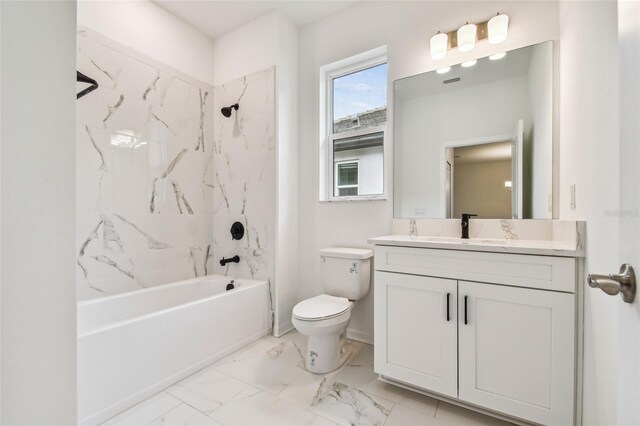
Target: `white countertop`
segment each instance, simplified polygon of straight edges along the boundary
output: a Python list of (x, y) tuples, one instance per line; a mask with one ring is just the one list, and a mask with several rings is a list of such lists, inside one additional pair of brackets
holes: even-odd
[(476, 238), (464, 239), (457, 237), (420, 236), (403, 235), (391, 235), (367, 239), (368, 243), (376, 245), (395, 246), (470, 251), (539, 255), (565, 257), (585, 257), (584, 249), (580, 246), (563, 241), (535, 240), (503, 239)]

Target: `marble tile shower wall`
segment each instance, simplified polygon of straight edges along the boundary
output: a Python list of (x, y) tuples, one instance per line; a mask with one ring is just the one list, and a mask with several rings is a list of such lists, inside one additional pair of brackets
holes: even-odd
[[(275, 70), (273, 67), (249, 75), (214, 88), (214, 211), (214, 235), (213, 252), (215, 260), (213, 270), (217, 273), (232, 276), (250, 277), (269, 281), (272, 301), (274, 294), (276, 210), (275, 93)], [(245, 237), (239, 241), (231, 239), (230, 228), (235, 221), (240, 221), (245, 226)], [(219, 113), (220, 108), (239, 103), (239, 109), (228, 118)], [(239, 254), (240, 262), (221, 266), (219, 260), (224, 257), (232, 257)]]
[(82, 300), (135, 290), (212, 273), (214, 188), (213, 155), (213, 94), (211, 89), (165, 67), (150, 65), (151, 61), (138, 60), (86, 28), (78, 30), (78, 70), (98, 81), (100, 88), (77, 101), (77, 274), (78, 298)]

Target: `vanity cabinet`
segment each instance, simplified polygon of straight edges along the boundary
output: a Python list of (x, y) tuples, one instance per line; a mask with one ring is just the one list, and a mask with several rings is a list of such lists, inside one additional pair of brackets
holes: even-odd
[(576, 260), (568, 257), (540, 256), (398, 247), (376, 246), (375, 296), (375, 371), (386, 381), (399, 384), (455, 402), (540, 424), (574, 424), (576, 361)]

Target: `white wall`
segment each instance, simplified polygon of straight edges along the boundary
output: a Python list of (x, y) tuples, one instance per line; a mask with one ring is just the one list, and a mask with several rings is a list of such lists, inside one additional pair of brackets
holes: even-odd
[(0, 108), (2, 117), (1, 142), (1, 285), (1, 405), (1, 424), (76, 424), (76, 299), (74, 282), (75, 232), (75, 84), (73, 77), (75, 69), (76, 5), (74, 1), (59, 2), (1, 2), (1, 88)]
[(89, 0), (79, 0), (77, 10), (78, 22), (100, 33), (153, 59), (183, 72), (188, 75), (210, 84), (214, 83), (214, 58), (213, 41), (195, 29), (149, 0), (115, 1)]
[(297, 103), (298, 75), (298, 30), (283, 13), (276, 11), (261, 17), (216, 40), (214, 52), (215, 76), (215, 84), (219, 85), (274, 65), (276, 69), (276, 108), (277, 132), (276, 155), (277, 185), (276, 204), (276, 264), (274, 309), (276, 313), (274, 332), (278, 336), (292, 328), (291, 319), (291, 311), (297, 300), (298, 236), (298, 137), (297, 133), (298, 115)]
[[(477, 57), (483, 57), (500, 50), (509, 50), (557, 38), (558, 4), (554, 2), (520, 1), (515, 2), (363, 2), (302, 28), (299, 43), (299, 92), (300, 202), (299, 299), (310, 297), (322, 293), (319, 277), (320, 259), (317, 251), (324, 246), (337, 245), (367, 247), (366, 238), (391, 233), (392, 200), (359, 202), (319, 202), (318, 188), (319, 136), (319, 67), (386, 44), (388, 48), (388, 79), (390, 83), (397, 79)], [(447, 31), (457, 28), (466, 21), (483, 21), (499, 11), (512, 17), (508, 41), (498, 46), (491, 46), (485, 42), (480, 42), (473, 51), (466, 54), (451, 50), (447, 57), (436, 64), (429, 59), (429, 38), (439, 30)], [(373, 297), (371, 293), (355, 307), (350, 326), (350, 334), (371, 340), (373, 330)], [(392, 144), (393, 132), (393, 94), (390, 88), (387, 141)], [(387, 176), (391, 184), (392, 177)]]
[[(618, 60), (616, 3), (612, 1), (581, 2), (563, 1), (560, 5), (560, 166), (560, 219), (585, 219), (587, 223), (586, 250), (586, 272), (609, 273), (617, 271), (619, 264), (617, 249), (618, 243), (618, 218), (604, 214), (607, 209), (618, 209), (619, 176), (615, 165), (619, 163), (618, 138)], [(622, 304), (619, 297), (611, 297), (600, 291), (590, 289), (583, 281), (585, 299), (584, 340), (584, 385), (583, 412), (585, 425), (605, 425), (619, 424), (617, 417), (617, 401), (621, 396), (618, 391), (618, 312)], [(569, 190), (572, 184), (576, 184), (576, 209), (571, 211)]]

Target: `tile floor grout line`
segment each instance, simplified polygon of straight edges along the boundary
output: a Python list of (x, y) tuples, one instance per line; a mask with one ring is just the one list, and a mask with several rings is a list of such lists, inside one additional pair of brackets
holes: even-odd
[[(313, 401), (309, 402), (306, 406), (294, 399), (289, 398), (285, 396), (274, 396), (282, 401), (293, 404), (293, 405), (310, 413), (314, 415), (336, 424), (336, 425), (341, 424), (345, 424), (340, 421), (336, 421), (336, 420), (326, 416), (323, 411), (316, 410), (314, 404), (313, 406)], [(303, 372), (307, 372), (310, 374), (314, 374), (305, 369)], [(322, 377), (326, 377), (325, 375), (321, 375)], [(289, 384), (287, 387), (291, 385)]]
[(392, 402), (392, 405), (390, 409), (389, 410), (389, 414), (387, 415), (383, 424), (383, 426), (385, 426), (387, 423), (391, 414), (395, 408), (398, 404), (399, 403)]
[[(264, 392), (268, 394), (273, 396), (277, 396), (289, 386), (290, 385), (287, 385), (281, 390), (276, 393), (275, 394), (265, 389), (264, 389), (255, 383), (251, 383), (228, 373), (220, 370), (214, 367), (214, 370), (232, 379), (233, 379), (237, 380), (258, 390), (261, 392)], [(302, 371), (298, 373), (298, 374), (294, 379), (294, 380), (303, 373), (302, 372)]]
[[(283, 389), (276, 394), (274, 394), (258, 386), (254, 383), (249, 383), (249, 382), (234, 376), (217, 368), (214, 363), (210, 365), (215, 371), (228, 377), (239, 381), (251, 387), (274, 397), (279, 401), (290, 403), (299, 408), (311, 414), (322, 418), (328, 421), (338, 424), (335, 420), (330, 419), (316, 411), (308, 409), (313, 406), (311, 404), (307, 407), (297, 401), (280, 395), (290, 384), (286, 385)], [(305, 372), (312, 373), (305, 369), (297, 365), (296, 366), (300, 371), (293, 380), (297, 379), (299, 377)], [(213, 420), (220, 421), (210, 416)]]
[[(308, 408), (294, 400), (284, 397), (273, 394), (267, 391), (260, 388), (254, 384), (249, 383), (223, 372), (220, 372), (228, 377), (239, 381), (250, 386), (259, 392), (250, 396), (258, 395), (260, 393), (264, 393), (268, 395), (273, 396), (276, 400), (270, 405), (273, 405), (280, 401), (284, 402), (289, 403), (306, 412), (310, 414), (324, 419), (330, 422), (338, 424), (339, 423), (323, 415)], [(217, 419), (209, 415), (207, 416), (217, 421), (224, 425), (224, 424)], [(216, 409), (214, 412), (218, 410)]]
[[(230, 363), (221, 363), (221, 359), (208, 365), (179, 381), (169, 386), (136, 405), (141, 405), (156, 396), (165, 396), (174, 399), (170, 402), (178, 404), (167, 410), (150, 411), (152, 416), (160, 412), (150, 423), (158, 421), (176, 409), (185, 410), (184, 416), (188, 417), (189, 409), (206, 417), (219, 424), (229, 424), (218, 420), (216, 415), (222, 407), (227, 407), (227, 414), (220, 412), (223, 419), (229, 414), (233, 415), (236, 403), (245, 404), (244, 399), (257, 397), (271, 400), (268, 406), (275, 418), (284, 421), (288, 416), (287, 412), (295, 413), (300, 410), (299, 414), (311, 423), (322, 421), (333, 424), (348, 425), (351, 421), (351, 414), (342, 412), (324, 404), (324, 398), (329, 397), (336, 383), (349, 388), (370, 400), (374, 406), (378, 406), (376, 399), (386, 402), (378, 410), (375, 420), (369, 416), (361, 417), (362, 413), (357, 416), (359, 420), (378, 421), (380, 426), (388, 425), (390, 416), (395, 412), (401, 419), (407, 409), (434, 419), (440, 414), (447, 412), (444, 405), (441, 407), (442, 401), (429, 397), (434, 403), (425, 404), (435, 408), (432, 412), (424, 410), (413, 403), (423, 402), (392, 392), (386, 395), (385, 389), (372, 386), (373, 390), (364, 389), (377, 382), (377, 377), (373, 369), (373, 364), (368, 363), (371, 348), (354, 350), (345, 362), (335, 371), (324, 374), (311, 373), (299, 364), (297, 356), (294, 364), (290, 363), (290, 351), (297, 351), (297, 346), (294, 341), (282, 337), (264, 336), (264, 346), (259, 346), (260, 339), (254, 342), (255, 346), (243, 353), (242, 352), (248, 345), (236, 351), (240, 361), (260, 359), (270, 352), (266, 346), (286, 344), (287, 356), (276, 361), (275, 370), (265, 376), (259, 367), (253, 374), (244, 375), (250, 379), (237, 377), (231, 373), (217, 369), (233, 362), (233, 354), (228, 354), (232, 359)], [(218, 406), (209, 414), (186, 401), (191, 394), (198, 396), (198, 392), (178, 396), (169, 391), (179, 383), (192, 379), (198, 384), (198, 376), (205, 376), (209, 372), (220, 375), (220, 381), (232, 380), (244, 388), (232, 394), (229, 400), (226, 395), (221, 399), (230, 401), (222, 402), (213, 396), (209, 400)], [(327, 392), (323, 399), (315, 405), (313, 399), (309, 400), (305, 397), (296, 399), (301, 386), (312, 392), (316, 386), (322, 387), (318, 382), (325, 379), (331, 385), (325, 388)], [(278, 380), (281, 367), (293, 376), (282, 381)], [(205, 388), (220, 385), (216, 380), (210, 383), (204, 379), (199, 384)], [(273, 382), (276, 391), (265, 389), (256, 382), (268, 385)], [(362, 361), (356, 365), (349, 365), (349, 362), (362, 354)], [(361, 372), (365, 375), (360, 376), (359, 368), (372, 370)], [(233, 399), (244, 393), (248, 395), (237, 400)], [(274, 411), (275, 406), (283, 407)], [(347, 400), (342, 402), (350, 406)], [(277, 385), (283, 386), (278, 391)], [(113, 418), (128, 410), (124, 410)], [(236, 368), (231, 372), (238, 372)], [(266, 365), (258, 364), (258, 367)], [(189, 388), (188, 384), (183, 387)], [(385, 410), (388, 414), (384, 415)]]
[[(150, 424), (156, 421), (165, 416), (165, 415), (179, 407), (180, 405), (184, 404), (184, 402), (177, 398), (175, 399), (177, 399), (181, 402), (180, 403), (174, 407), (164, 412), (160, 415), (152, 420), (152, 421), (145, 423), (145, 426)], [(157, 393), (156, 395), (158, 395), (160, 393), (164, 393), (164, 391)], [(171, 396), (173, 395), (168, 394)]]
[[(209, 414), (206, 413), (189, 403), (185, 401), (178, 397), (175, 397), (178, 399), (182, 401), (182, 403), (190, 407), (199, 412), (207, 417), (212, 419), (221, 424), (224, 424), (218, 420), (214, 418)], [(224, 404), (221, 404), (219, 408)], [(218, 409), (214, 410), (215, 411)]]
[[(145, 400), (140, 402), (140, 404), (148, 400), (148, 399), (161, 393), (165, 393), (197, 411), (221, 424), (221, 422), (184, 400), (179, 396), (173, 394), (168, 390), (187, 379), (202, 373), (210, 368), (219, 373), (231, 379), (237, 380), (242, 383), (258, 391), (259, 392), (250, 396), (256, 395), (261, 392), (263, 392), (263, 390), (253, 384), (244, 381), (212, 367), (217, 363), (217, 361), (206, 366), (194, 373), (169, 386)], [(177, 406), (172, 408), (155, 419), (151, 423), (165, 415), (182, 404), (178, 404)], [(225, 404), (215, 401), (216, 403), (220, 403), (220, 406), (213, 410), (214, 412)], [(237, 392), (234, 396), (236, 396), (242, 392), (242, 390)]]
[[(390, 403), (389, 414), (385, 416), (385, 420), (383, 424), (385, 425), (391, 412), (397, 403), (388, 399), (384, 396), (364, 390), (359, 387), (355, 387), (349, 386), (349, 387), (362, 393), (373, 401), (374, 396)], [(332, 374), (332, 383), (342, 383), (336, 380), (338, 375), (349, 366), (348, 361), (352, 359), (357, 355), (354, 350), (340, 367), (333, 371), (328, 373), (317, 375), (326, 378)], [(321, 417), (327, 418), (315, 410), (310, 410), (293, 400), (286, 397), (281, 397), (285, 400), (293, 403)], [(316, 374), (309, 371), (304, 368), (300, 367), (303, 370), (311, 374)], [(308, 406), (313, 408), (313, 405)]]
[[(128, 411), (145, 403), (150, 399), (164, 393), (168, 396), (173, 398), (179, 401), (177, 405), (169, 409), (156, 418), (153, 419), (151, 423), (156, 420), (163, 416), (170, 411), (178, 407), (184, 401), (166, 392), (166, 388), (156, 393), (141, 401), (133, 406), (123, 410), (117, 413), (98, 425), (99, 426), (104, 426), (113, 419)], [(115, 424), (111, 424), (108, 426), (120, 426), (120, 422)]]

